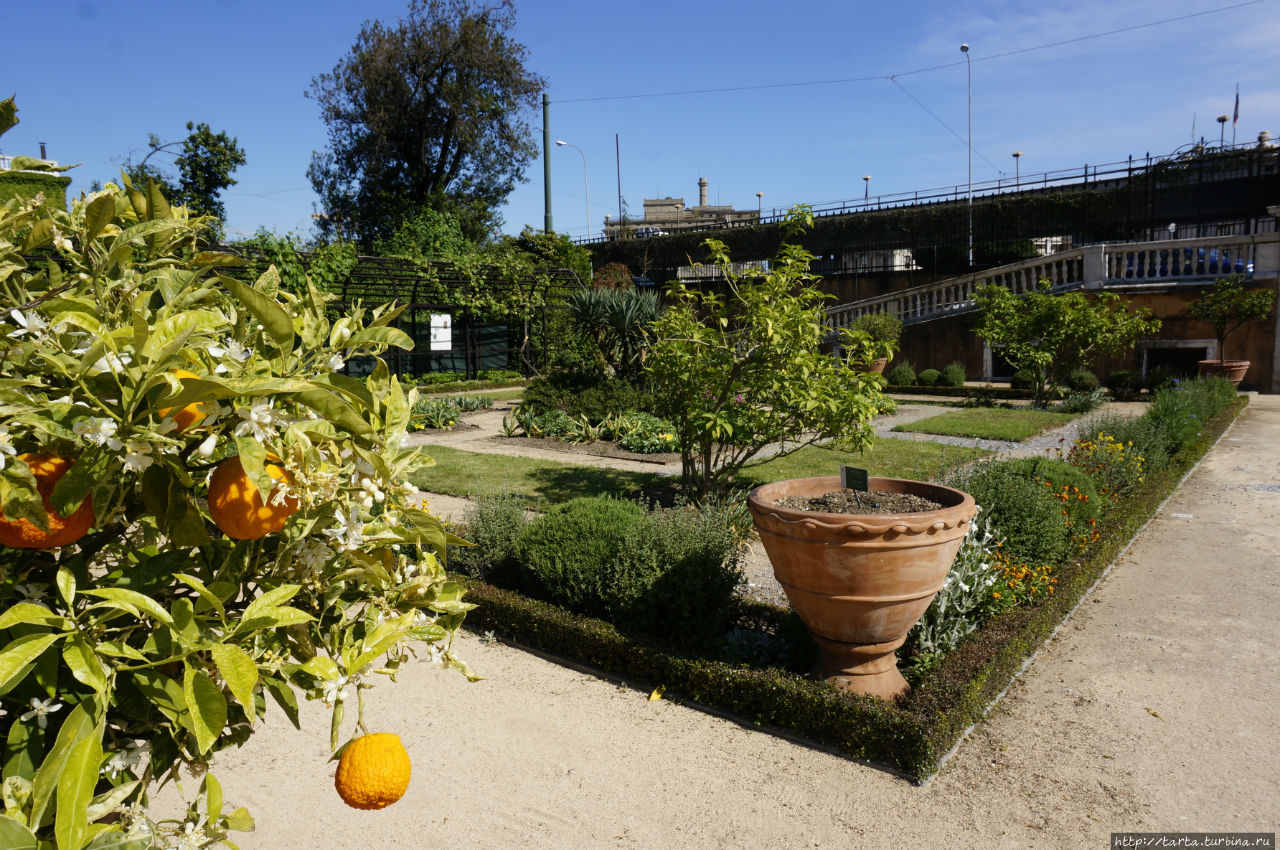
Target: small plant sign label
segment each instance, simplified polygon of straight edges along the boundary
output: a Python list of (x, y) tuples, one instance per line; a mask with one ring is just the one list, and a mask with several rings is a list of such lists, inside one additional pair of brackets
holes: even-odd
[(841, 483), (843, 488), (853, 490), (865, 492), (869, 490), (869, 484), (868, 471), (864, 469), (847, 466), (841, 466)]

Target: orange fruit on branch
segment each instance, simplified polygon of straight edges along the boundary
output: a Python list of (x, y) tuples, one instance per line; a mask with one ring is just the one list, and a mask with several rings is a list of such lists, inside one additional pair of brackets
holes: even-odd
[[(177, 426), (176, 431), (182, 432), (202, 421), (208, 413), (203, 402), (197, 402), (188, 405), (175, 412), (172, 408), (167, 408), (160, 411), (161, 417), (172, 417)], [(200, 376), (183, 369), (176, 369), (172, 374), (181, 379), (198, 379)]]
[(347, 745), (340, 759), (335, 776), (335, 787), (344, 802), (354, 808), (368, 810), (382, 809), (396, 802), (404, 795), (410, 782), (411, 764), (408, 754), (397, 735), (392, 733), (373, 733), (356, 738)]
[(9, 519), (0, 514), (0, 544), (11, 548), (50, 549), (68, 545), (77, 541), (87, 533), (95, 519), (91, 496), (87, 497), (70, 516), (64, 517), (51, 505), (50, 498), (55, 487), (74, 462), (57, 456), (24, 453), (18, 456), (27, 464), (36, 480), (37, 488), (47, 514), (48, 531), (44, 531), (25, 518)]
[[(210, 515), (220, 530), (229, 537), (241, 540), (256, 539), (281, 530), (288, 518), (298, 510), (298, 500), (290, 495), (278, 503), (274, 492), (265, 505), (257, 488), (242, 467), (239, 457), (231, 457), (221, 462), (215, 469), (210, 479), (208, 501)], [(277, 463), (268, 462), (265, 467), (272, 479), (291, 484), (292, 478), (284, 468)]]

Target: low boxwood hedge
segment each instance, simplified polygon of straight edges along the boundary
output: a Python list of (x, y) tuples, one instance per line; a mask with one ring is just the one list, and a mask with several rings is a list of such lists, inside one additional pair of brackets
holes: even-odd
[[(466, 628), (479, 632), (491, 631), (507, 641), (566, 658), (629, 681), (665, 686), (668, 698), (680, 698), (754, 726), (799, 735), (845, 755), (890, 766), (919, 781), (935, 772), (944, 756), (1012, 680), (1024, 662), (1048, 637), (1248, 402), (1242, 396), (1209, 422), (1197, 440), (1177, 454), (1165, 471), (1151, 476), (1099, 521), (1100, 539), (1080, 558), (1057, 569), (1057, 592), (1035, 607), (1015, 609), (989, 621), (921, 679), (904, 698), (892, 702), (845, 693), (788, 670), (732, 664), (625, 634), (602, 620), (576, 616), (556, 607), (462, 576), (470, 601), (479, 606), (467, 615)], [(781, 632), (791, 613), (759, 603), (744, 601), (743, 619), (770, 622)]]

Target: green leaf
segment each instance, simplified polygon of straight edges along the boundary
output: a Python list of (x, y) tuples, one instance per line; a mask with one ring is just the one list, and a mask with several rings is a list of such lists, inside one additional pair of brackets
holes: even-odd
[(216, 330), (223, 325), (224, 319), (216, 313), (206, 310), (192, 310), (163, 318), (152, 325), (150, 334), (141, 350), (141, 355), (144, 361), (162, 363), (178, 352), (194, 333)]
[(152, 599), (138, 592), (121, 588), (105, 588), (103, 589), (88, 589), (82, 592), (86, 595), (102, 598), (121, 610), (124, 610), (136, 616), (145, 613), (158, 621), (170, 626), (174, 625), (170, 614), (162, 607)]
[(29, 602), (18, 602), (0, 614), (0, 630), (5, 630), (17, 624), (37, 624), (49, 626), (60, 629), (66, 629), (69, 625), (69, 621), (65, 618), (54, 613), (45, 606)]
[(255, 720), (256, 710), (254, 692), (259, 680), (259, 673), (255, 662), (248, 654), (238, 647), (230, 644), (215, 644), (211, 649), (213, 660), (232, 694), (244, 709), (251, 724)]
[(340, 734), (341, 726), (345, 713), (345, 702), (339, 701), (334, 704), (331, 722), (331, 750), (336, 750)]
[(239, 454), (239, 461), (242, 468), (248, 478), (256, 487), (264, 505), (267, 504), (275, 485), (275, 481), (269, 474), (266, 469), (267, 454), (265, 446), (259, 441), (249, 436), (235, 436), (234, 440)]
[(90, 242), (109, 224), (115, 216), (115, 197), (110, 194), (103, 194), (91, 201), (85, 211), (85, 221), (84, 242)]
[(130, 780), (117, 785), (94, 797), (88, 808), (88, 819), (92, 822), (104, 817), (119, 806), (141, 786), (141, 780)]
[(20, 253), (26, 255), (52, 242), (54, 225), (52, 219), (44, 218), (37, 221), (28, 232), (23, 242)]
[(221, 816), (223, 801), (223, 792), (220, 783), (212, 773), (207, 773), (202, 783), (202, 789), (206, 802), (205, 810), (207, 814), (209, 823), (216, 825)]
[(74, 576), (69, 569), (64, 566), (59, 568), (55, 580), (56, 585), (63, 600), (70, 610), (75, 596), (76, 581)]
[(52, 747), (41, 764), (32, 781), (33, 793), (32, 814), (29, 822), (38, 828), (45, 823), (48, 805), (58, 787), (58, 780), (70, 752), (82, 740), (95, 732), (95, 722), (88, 711), (92, 702), (85, 701), (73, 708), (63, 724)]
[(268, 608), (272, 608), (292, 598), (301, 589), (299, 585), (286, 584), (268, 591), (255, 598), (244, 611), (243, 618), (250, 618), (260, 611)]
[(156, 181), (148, 180), (146, 189), (147, 217), (151, 221), (171, 219), (172, 215), (169, 205)]
[(255, 824), (253, 818), (247, 809), (243, 807), (238, 807), (225, 820), (227, 830), (243, 832), (250, 832), (255, 830)]
[(332, 680), (338, 678), (340, 671), (335, 661), (327, 656), (316, 656), (301, 665), (299, 669), (313, 676), (327, 680)]
[(233, 634), (243, 634), (251, 631), (299, 624), (312, 621), (314, 617), (299, 609), (287, 606), (278, 607), (259, 610), (251, 617), (245, 616)]
[(95, 652), (82, 635), (76, 633), (64, 644), (62, 652), (63, 659), (75, 679), (85, 685), (100, 693), (105, 691), (107, 686), (107, 678), (102, 665)]
[(80, 455), (55, 486), (50, 497), (50, 502), (64, 517), (69, 516), (78, 510), (95, 485), (109, 477), (114, 460), (112, 453), (104, 446), (90, 448)]
[(414, 349), (414, 343), (411, 337), (403, 331), (396, 328), (386, 327), (366, 327), (354, 333), (344, 344), (344, 348), (352, 348), (361, 346), (378, 345), (395, 347), (406, 350)]
[(184, 674), (183, 691), (190, 714), (191, 726), (197, 741), (197, 746), (200, 754), (208, 753), (225, 726), (227, 717), (227, 704), (223, 695), (211, 678), (205, 673), (186, 665)]
[(274, 677), (264, 679), (264, 685), (284, 712), (296, 729), (301, 729), (298, 703), (291, 684)]
[(307, 406), (337, 426), (358, 437), (370, 437), (374, 432), (372, 426), (359, 415), (356, 410), (337, 393), (327, 388), (317, 388), (298, 393), (295, 397), (297, 401)]
[(8, 815), (0, 815), (0, 846), (12, 850), (37, 850), (38, 846), (36, 837), (27, 827)]
[(52, 644), (64, 636), (56, 633), (41, 632), (24, 635), (10, 642), (0, 653), (0, 694), (7, 693), (24, 678), (31, 664)]
[(220, 619), (225, 622), (226, 618), (226, 613), (221, 600), (197, 577), (182, 573), (175, 573), (174, 577), (194, 589), (205, 602), (218, 613)]
[(58, 778), (55, 832), (60, 850), (79, 850), (89, 837), (89, 824), (87, 812), (98, 777), (103, 755), (101, 740), (101, 727), (98, 727), (98, 734), (86, 736), (71, 749)]
[(294, 339), (294, 333), (292, 321), (285, 309), (273, 299), (258, 290), (232, 278), (220, 276), (216, 279), (229, 290), (241, 303), (263, 326), (266, 332), (283, 353), (292, 350)]

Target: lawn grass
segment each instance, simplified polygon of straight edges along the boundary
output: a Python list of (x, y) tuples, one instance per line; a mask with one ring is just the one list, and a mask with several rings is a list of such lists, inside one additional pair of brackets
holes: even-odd
[(976, 408), (948, 412), (924, 419), (896, 426), (893, 430), (899, 432), (917, 432), (940, 435), (1020, 442), (1047, 430), (1066, 424), (1081, 415), (1076, 413), (1063, 413), (1032, 409)]
[(784, 479), (839, 475), (841, 466), (865, 467), (872, 476), (930, 480), (945, 471), (992, 453), (972, 447), (961, 447), (921, 441), (890, 438), (877, 438), (869, 450), (861, 453), (849, 452), (821, 446), (810, 446), (781, 458), (767, 460), (747, 466), (738, 478), (742, 486), (754, 486)]
[(654, 473), (631, 472), (542, 459), (470, 452), (442, 446), (425, 445), (422, 450), (436, 461), (436, 465), (420, 471), (410, 478), (413, 484), (423, 490), (471, 499), (508, 494), (516, 496), (530, 509), (544, 510), (551, 505), (581, 496), (604, 495), (631, 496), (675, 483), (673, 479)]
[[(532, 510), (544, 510), (553, 504), (580, 496), (609, 495), (628, 497), (644, 494), (661, 498), (665, 491), (674, 494), (677, 478), (653, 473), (624, 471), (550, 460), (470, 452), (442, 446), (425, 445), (422, 450), (436, 461), (436, 465), (414, 474), (412, 483), (423, 490), (466, 498), (513, 494)], [(838, 475), (842, 464), (866, 468), (873, 476), (928, 479), (944, 471), (990, 453), (979, 449), (881, 437), (868, 452), (854, 453), (818, 446), (807, 447), (785, 457), (762, 462), (745, 468), (738, 481), (745, 488), (788, 478)]]

